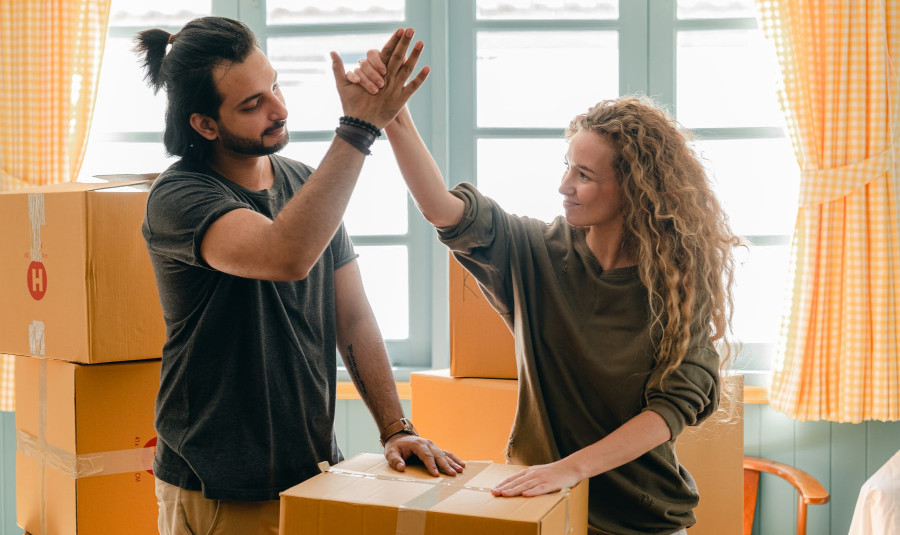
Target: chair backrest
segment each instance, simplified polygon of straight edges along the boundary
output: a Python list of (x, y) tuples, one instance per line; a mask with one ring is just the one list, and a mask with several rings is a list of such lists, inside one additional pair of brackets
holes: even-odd
[(748, 535), (752, 533), (760, 475), (763, 472), (773, 474), (782, 478), (792, 485), (798, 492), (797, 535), (806, 535), (807, 505), (828, 503), (830, 496), (826, 489), (813, 477), (805, 471), (789, 465), (770, 460), (753, 457), (744, 457), (743, 465), (744, 469), (744, 503), (743, 534)]

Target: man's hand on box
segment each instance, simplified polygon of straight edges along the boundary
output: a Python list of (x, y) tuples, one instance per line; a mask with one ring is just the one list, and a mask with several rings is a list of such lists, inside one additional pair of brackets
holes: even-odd
[(388, 439), (385, 445), (385, 457), (392, 468), (398, 471), (404, 471), (408, 460), (415, 455), (432, 475), (437, 476), (442, 472), (447, 475), (454, 476), (458, 473), (462, 473), (465, 463), (453, 454), (438, 447), (428, 439), (404, 433), (400, 433)]
[(555, 492), (565, 488), (572, 488), (584, 478), (577, 466), (564, 459), (553, 463), (532, 466), (517, 473), (507, 478), (492, 489), (492, 495), (505, 497), (516, 496), (535, 496)]

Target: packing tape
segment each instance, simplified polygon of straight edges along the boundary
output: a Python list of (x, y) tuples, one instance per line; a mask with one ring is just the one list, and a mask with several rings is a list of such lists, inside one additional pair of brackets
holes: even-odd
[(45, 465), (56, 469), (73, 479), (104, 475), (110, 475), (126, 473), (139, 472), (152, 469), (153, 459), (153, 451), (149, 448), (135, 448), (77, 455), (55, 446), (47, 444), (42, 445), (39, 438), (18, 430), (17, 435), (17, 449), (24, 454), (39, 460)]
[(29, 350), (31, 355), (44, 356), (45, 352), (45, 326), (43, 322), (34, 319), (29, 326)]
[[(32, 262), (42, 262), (42, 232), (41, 228), (46, 224), (44, 194), (28, 194), (29, 215), (31, 235), (30, 258)], [(44, 323), (40, 321), (34, 320), (29, 326), (29, 351), (31, 355), (36, 355), (43, 356), (45, 353), (44, 330)]]
[[(443, 478), (430, 480), (407, 477), (401, 475), (395, 476), (362, 472), (332, 467), (326, 461), (319, 463), (320, 470), (324, 473), (332, 473), (338, 475), (392, 481), (432, 484), (432, 488), (398, 507), (396, 535), (425, 535), (427, 511), (457, 492), (464, 489), (490, 493), (492, 488), (472, 486), (465, 484), (488, 467), (492, 463), (476, 462), (468, 462), (464, 474), (451, 478)], [(565, 534), (571, 530), (568, 495), (571, 489), (565, 488), (560, 491), (565, 500)]]
[(46, 224), (45, 213), (44, 194), (28, 194), (29, 214), (31, 233), (31, 244), (30, 255), (33, 262), (42, 262), (42, 240), (41, 227)]

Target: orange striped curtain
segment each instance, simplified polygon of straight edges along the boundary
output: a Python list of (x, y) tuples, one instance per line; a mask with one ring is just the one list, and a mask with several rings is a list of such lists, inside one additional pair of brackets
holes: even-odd
[(770, 393), (770, 406), (796, 419), (859, 422), (866, 420), (900, 420), (900, 192), (900, 149), (900, 3), (895, 0), (756, 0), (762, 26), (768, 38), (774, 42), (782, 75), (781, 102), (801, 172), (801, 191), (792, 247), (792, 294), (784, 319)]
[[(110, 0), (0, 0), (0, 191), (76, 180), (85, 151), (94, 104), (109, 15)], [(14, 410), (12, 358), (0, 356), (0, 410)]]

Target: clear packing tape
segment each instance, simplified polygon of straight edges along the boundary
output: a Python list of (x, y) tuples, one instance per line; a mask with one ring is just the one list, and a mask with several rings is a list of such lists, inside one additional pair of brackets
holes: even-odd
[(46, 533), (47, 520), (46, 511), (46, 478), (45, 471), (48, 466), (61, 472), (73, 479), (104, 475), (138, 472), (151, 470), (156, 448), (139, 448), (83, 454), (76, 454), (47, 443), (46, 435), (47, 423), (47, 359), (40, 358), (39, 367), (38, 404), (38, 437), (17, 429), (17, 451), (38, 461), (39, 467), (40, 527)]
[[(365, 478), (393, 481), (431, 484), (432, 488), (398, 507), (396, 535), (425, 535), (427, 511), (462, 489), (466, 490), (490, 493), (492, 488), (466, 485), (469, 481), (486, 469), (492, 463), (484, 462), (467, 462), (465, 471), (457, 477), (428, 480), (399, 476), (392, 476), (362, 472), (331, 467), (327, 461), (319, 462), (319, 467), (322, 472), (341, 476)], [(569, 500), (565, 499), (565, 534), (570, 532)], [(568, 497), (570, 489), (566, 488), (559, 492), (564, 497)]]

